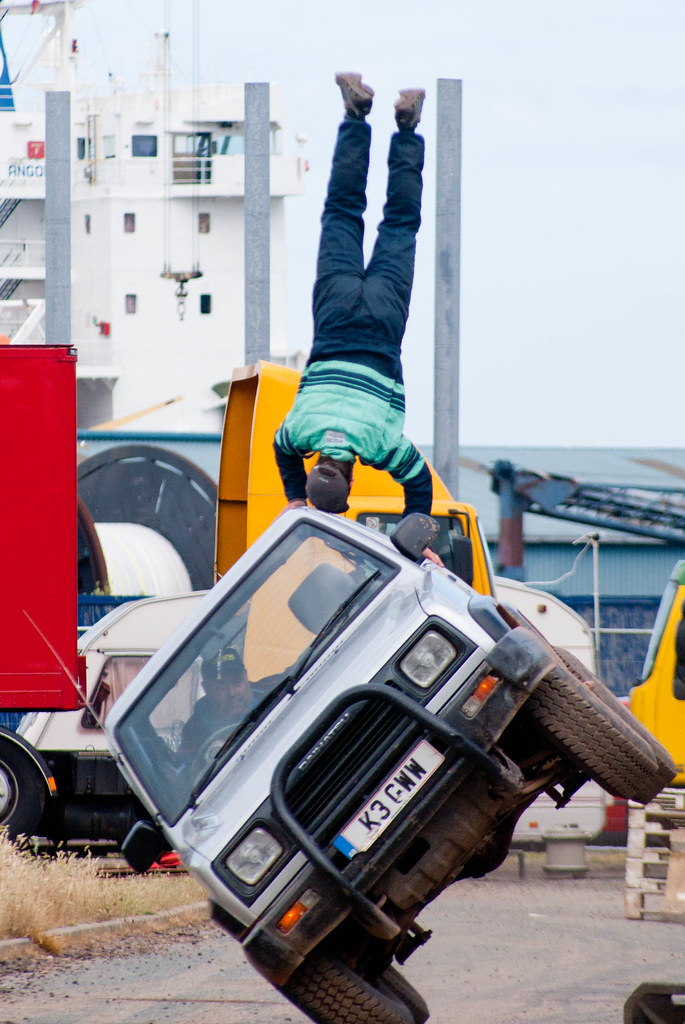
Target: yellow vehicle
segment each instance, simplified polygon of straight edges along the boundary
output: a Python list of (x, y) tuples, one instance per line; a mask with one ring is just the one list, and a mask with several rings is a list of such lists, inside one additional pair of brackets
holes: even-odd
[[(641, 683), (631, 691), (630, 708), (637, 717), (660, 741), (666, 747), (676, 763), (678, 773), (670, 785), (685, 786), (685, 681), (678, 673), (678, 661), (676, 655), (676, 634), (683, 617), (682, 605), (685, 598), (685, 561), (679, 561), (675, 565), (660, 603), (645, 661)], [(685, 676), (685, 664), (680, 668)]]
[[(265, 530), (284, 507), (286, 502), (272, 447), (274, 433), (293, 404), (300, 376), (295, 370), (263, 362), (235, 370), (230, 384), (222, 442), (218, 494), (216, 561), (216, 574), (219, 578)], [(493, 593), (492, 572), (485, 540), (481, 533), (475, 510), (470, 506), (453, 500), (443, 482), (432, 468), (434, 495), (432, 513), (440, 525), (440, 535), (432, 546), (447, 566), (485, 595)], [(356, 463), (347, 516), (384, 532), (399, 520), (404, 504), (403, 490), (388, 474)]]

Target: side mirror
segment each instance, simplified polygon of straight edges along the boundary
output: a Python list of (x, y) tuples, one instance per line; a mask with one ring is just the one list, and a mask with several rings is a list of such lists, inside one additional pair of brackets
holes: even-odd
[(121, 851), (126, 860), (133, 870), (139, 873), (145, 873), (162, 854), (170, 849), (169, 845), (161, 832), (152, 822), (139, 820), (132, 827), (122, 845)]
[(677, 661), (676, 668), (676, 673), (673, 680), (673, 695), (675, 699), (681, 701), (685, 700), (685, 665)]
[(390, 538), (395, 547), (404, 555), (414, 561), (421, 561), (423, 550), (435, 540), (439, 533), (439, 525), (436, 520), (429, 516), (421, 513), (411, 513), (400, 520)]

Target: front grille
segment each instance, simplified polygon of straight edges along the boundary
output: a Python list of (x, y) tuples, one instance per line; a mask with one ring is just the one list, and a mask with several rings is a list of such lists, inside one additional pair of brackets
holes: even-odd
[(399, 710), (381, 701), (371, 699), (344, 713), (319, 739), (292, 772), (286, 786), (287, 803), (294, 816), (321, 847), (332, 841), (353, 815), (376, 790), (403, 756), (410, 751), (425, 730)]

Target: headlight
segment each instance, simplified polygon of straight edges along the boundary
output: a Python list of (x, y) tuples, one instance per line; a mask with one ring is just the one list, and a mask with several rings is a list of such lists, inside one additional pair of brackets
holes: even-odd
[(266, 829), (259, 827), (252, 830), (240, 843), (226, 860), (226, 865), (240, 881), (248, 885), (255, 885), (273, 864), (277, 861), (283, 850), (281, 845)]
[(429, 630), (401, 661), (400, 666), (403, 673), (416, 685), (426, 689), (432, 684), (456, 656), (456, 649), (448, 640), (436, 631)]

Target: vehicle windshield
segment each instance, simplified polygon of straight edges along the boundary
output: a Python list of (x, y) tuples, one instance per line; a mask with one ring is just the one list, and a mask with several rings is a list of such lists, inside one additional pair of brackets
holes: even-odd
[(200, 627), (180, 647), (117, 726), (116, 735), (124, 753), (166, 820), (173, 824), (229, 754), (232, 738), (263, 716), (283, 692), (289, 689), (308, 663), (307, 653), (322, 633), (321, 643), (328, 643), (398, 569), (311, 523), (300, 523), (227, 595)]

